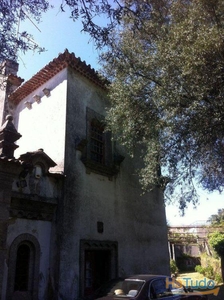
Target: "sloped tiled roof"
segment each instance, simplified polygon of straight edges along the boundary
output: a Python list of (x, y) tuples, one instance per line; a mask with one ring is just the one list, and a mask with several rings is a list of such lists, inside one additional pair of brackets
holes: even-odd
[(47, 65), (44, 67), (29, 80), (27, 81), (13, 92), (9, 97), (9, 100), (16, 104), (18, 103), (27, 96), (54, 76), (62, 70), (67, 67), (71, 67), (72, 68), (87, 78), (95, 84), (100, 87), (104, 89), (106, 88), (106, 81), (101, 79), (96, 71), (89, 65), (87, 65), (85, 61), (81, 61), (81, 59), (76, 57), (74, 53), (71, 53), (66, 49), (64, 53), (61, 54)]
[(26, 153), (21, 155), (19, 158), (21, 161), (30, 162), (32, 162), (32, 159), (36, 157), (41, 157), (46, 161), (49, 166), (49, 168), (51, 167), (55, 167), (56, 165), (56, 163), (42, 150), (44, 149), (38, 149), (37, 151), (29, 152)]

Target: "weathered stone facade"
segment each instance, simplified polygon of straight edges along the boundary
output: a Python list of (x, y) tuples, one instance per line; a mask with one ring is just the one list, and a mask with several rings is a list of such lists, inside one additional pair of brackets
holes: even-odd
[[(0, 267), (5, 269), (0, 278), (1, 299), (15, 299), (21, 295), (31, 299), (76, 299), (89, 294), (105, 281), (116, 277), (139, 273), (169, 274), (169, 259), (167, 243), (167, 232), (163, 194), (159, 188), (155, 188), (153, 192), (141, 196), (141, 190), (136, 173), (137, 169), (142, 163), (137, 153), (134, 159), (130, 158), (123, 148), (111, 141), (111, 133), (104, 133), (104, 119), (108, 105), (105, 85), (94, 70), (66, 50), (29, 80), (10, 94), (7, 99), (16, 130), (23, 135), (19, 140), (15, 155), (19, 159), (0, 158), (0, 200), (5, 213), (1, 215), (0, 246)], [(28, 269), (20, 268), (19, 262), (23, 260)]]

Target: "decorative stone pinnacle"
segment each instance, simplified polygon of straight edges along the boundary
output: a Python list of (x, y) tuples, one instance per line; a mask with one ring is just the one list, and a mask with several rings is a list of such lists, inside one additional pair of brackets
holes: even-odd
[(13, 119), (12, 115), (8, 115), (6, 116), (6, 120), (5, 122), (0, 129), (0, 155), (1, 157), (14, 158), (14, 150), (19, 147), (14, 143), (21, 137), (21, 134), (19, 134), (14, 126), (13, 121), (12, 123)]

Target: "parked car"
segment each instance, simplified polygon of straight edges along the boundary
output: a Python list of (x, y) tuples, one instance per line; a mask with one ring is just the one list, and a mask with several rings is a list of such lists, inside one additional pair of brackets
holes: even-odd
[(207, 300), (208, 298), (205, 293), (201, 293), (197, 291), (188, 290), (179, 282), (173, 278), (167, 276), (159, 275), (135, 275), (124, 279), (120, 278), (116, 280), (115, 279), (104, 285), (97, 290), (93, 298), (103, 300), (124, 300), (128, 299), (133, 300), (151, 300), (155, 299), (166, 298), (166, 300), (177, 300), (181, 299), (188, 300)]

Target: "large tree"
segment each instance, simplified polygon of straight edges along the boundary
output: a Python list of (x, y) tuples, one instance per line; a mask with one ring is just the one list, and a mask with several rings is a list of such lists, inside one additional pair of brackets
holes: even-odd
[(124, 14), (122, 26), (119, 31), (111, 32), (111, 41), (108, 50), (103, 57), (105, 62), (106, 74), (112, 82), (109, 88), (112, 107), (108, 113), (109, 126), (113, 131), (117, 139), (129, 148), (133, 156), (136, 147), (143, 149), (144, 166), (140, 171), (140, 179), (145, 189), (151, 188), (152, 183), (166, 188), (166, 196), (179, 201), (180, 208), (183, 212), (189, 202), (197, 203), (198, 198), (196, 184), (210, 191), (217, 190), (221, 192), (224, 186), (224, 62), (224, 2), (217, 0), (153, 0), (139, 1), (126, 1), (126, 5), (130, 7), (129, 13)]
[(48, 1), (44, 0), (1, 0), (0, 3), (0, 63), (4, 62), (4, 61), (9, 59), (13, 60), (17, 60), (18, 55), (19, 51), (35, 50), (39, 51), (43, 51), (44, 49), (38, 46), (33, 40), (31, 35), (27, 32), (21, 32), (19, 29), (19, 23), (26, 19), (30, 19), (32, 23), (35, 19), (35, 21), (39, 21), (42, 13), (48, 9), (49, 5)]

